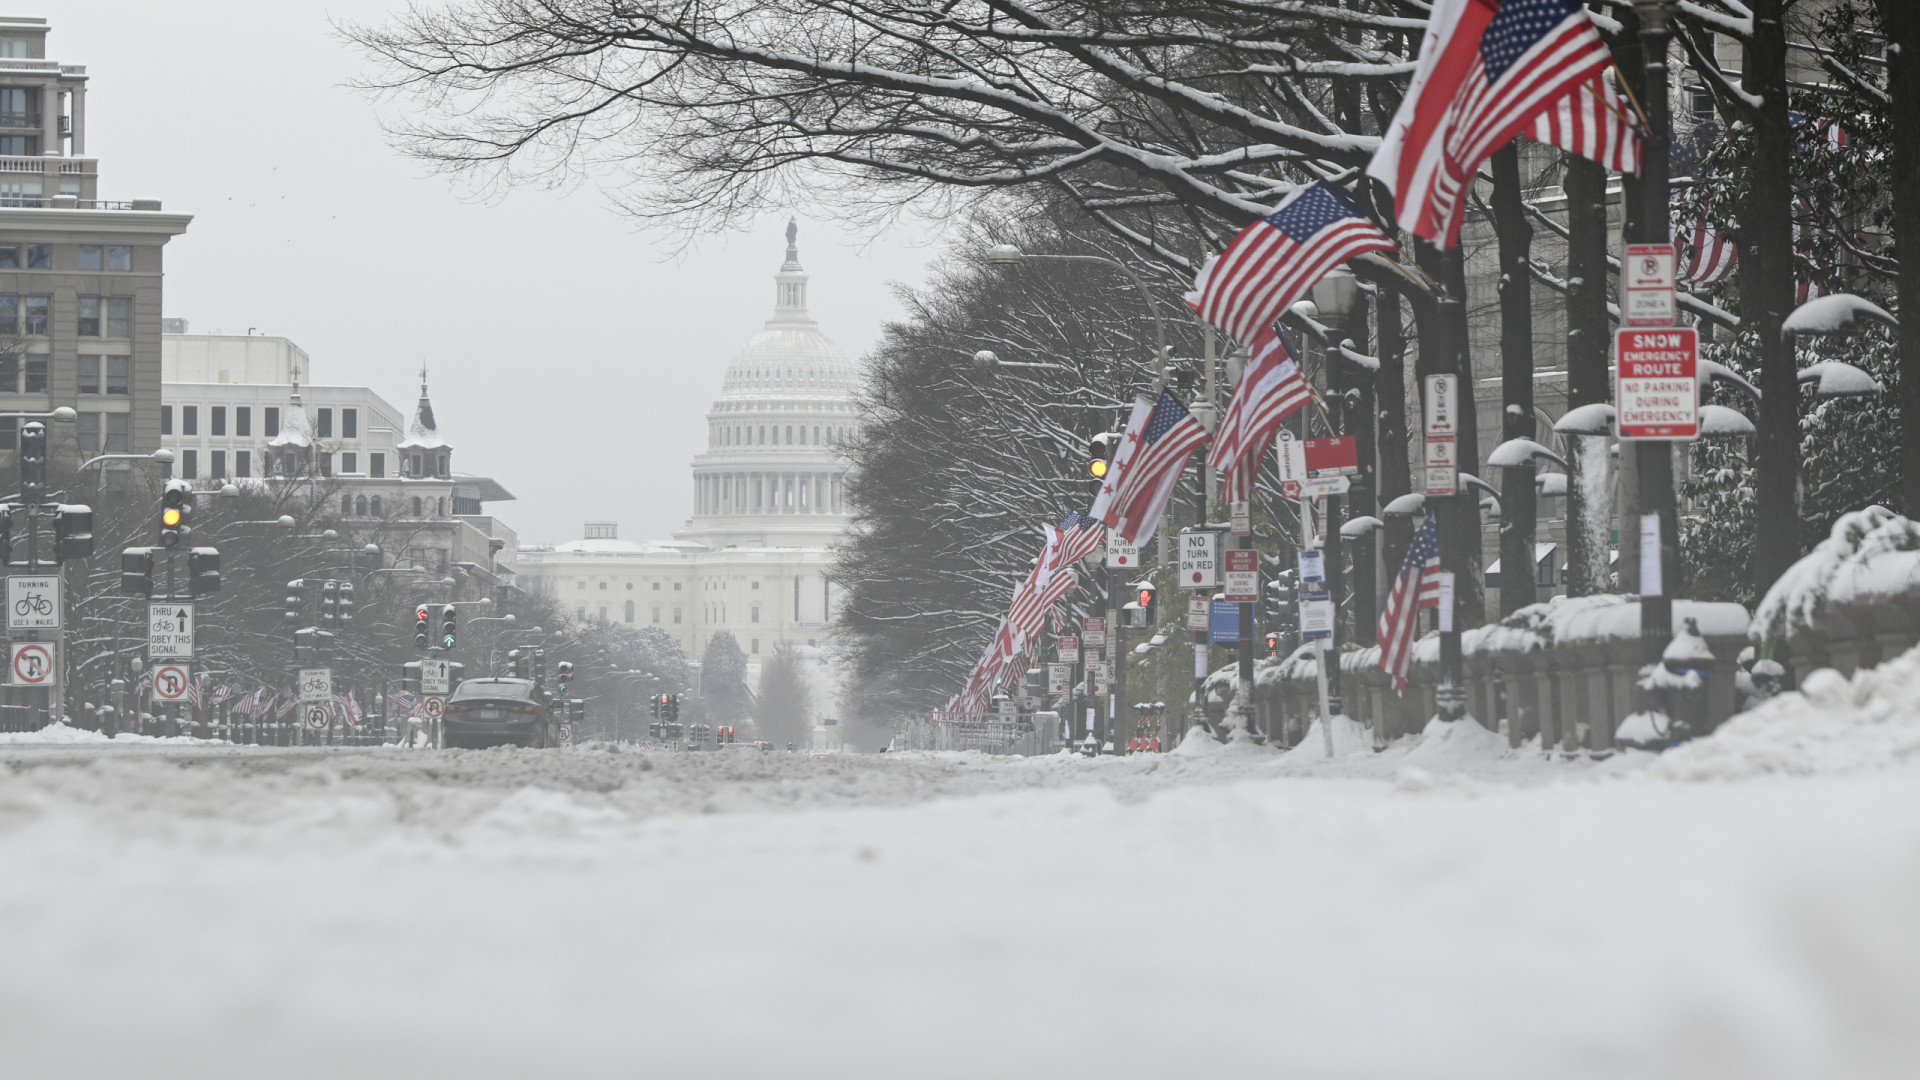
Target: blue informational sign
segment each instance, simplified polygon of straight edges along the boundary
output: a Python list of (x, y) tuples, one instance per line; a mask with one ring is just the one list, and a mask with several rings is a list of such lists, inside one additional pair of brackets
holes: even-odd
[(1214, 643), (1234, 644), (1251, 638), (1251, 634), (1246, 638), (1242, 638), (1240, 615), (1242, 604), (1220, 600), (1212, 600), (1209, 613), (1209, 642)]

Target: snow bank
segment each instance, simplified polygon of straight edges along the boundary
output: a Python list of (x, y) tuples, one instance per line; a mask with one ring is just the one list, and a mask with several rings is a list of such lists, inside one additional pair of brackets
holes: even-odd
[(1814, 671), (1798, 692), (1787, 692), (1731, 719), (1713, 734), (1668, 751), (1650, 771), (1652, 775), (1685, 780), (1728, 779), (1775, 773), (1807, 775), (1875, 770), (1920, 759), (1920, 649), (1912, 650), (1873, 669), (1862, 669), (1850, 680), (1830, 668)]
[(1429, 721), (1418, 740), (1400, 759), (1403, 764), (1441, 772), (1470, 770), (1477, 766), (1509, 757), (1511, 753), (1506, 738), (1470, 718), (1449, 722), (1435, 717)]
[(198, 740), (188, 736), (159, 737), (122, 732), (110, 740), (102, 733), (55, 722), (37, 731), (0, 733), (0, 744), (76, 744), (120, 742), (212, 745), (206, 740)]
[(1920, 525), (1877, 505), (1844, 515), (1832, 527), (1829, 537), (1787, 570), (1770, 589), (1756, 609), (1750, 636), (1757, 641), (1778, 640), (1810, 628), (1828, 605), (1870, 602), (1903, 596), (1920, 587)]
[[(1333, 719), (1334, 758), (1373, 754), (1372, 733), (1368, 727), (1344, 714), (1336, 714)], [(1316, 716), (1311, 722), (1304, 738), (1288, 753), (1325, 759), (1325, 738), (1320, 719)]]

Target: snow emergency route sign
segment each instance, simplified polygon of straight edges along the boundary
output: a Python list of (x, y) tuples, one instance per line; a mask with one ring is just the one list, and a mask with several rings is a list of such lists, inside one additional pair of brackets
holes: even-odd
[(1653, 329), (1623, 329), (1617, 332), (1617, 426), (1620, 439), (1691, 441), (1699, 436), (1697, 365), (1697, 332), (1692, 328), (1668, 327)]

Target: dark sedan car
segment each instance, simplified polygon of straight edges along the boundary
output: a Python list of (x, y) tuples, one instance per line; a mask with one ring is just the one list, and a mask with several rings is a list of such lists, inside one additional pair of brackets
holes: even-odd
[(530, 747), (554, 746), (552, 714), (536, 693), (534, 684), (530, 680), (510, 678), (479, 678), (462, 681), (448, 701), (443, 714), (441, 744), (446, 747), (479, 747), (511, 744)]

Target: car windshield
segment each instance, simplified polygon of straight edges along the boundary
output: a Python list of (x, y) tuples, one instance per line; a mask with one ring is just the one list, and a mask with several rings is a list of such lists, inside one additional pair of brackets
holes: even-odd
[(531, 700), (533, 695), (533, 684), (527, 680), (505, 679), (470, 679), (462, 682), (452, 695), (455, 700), (480, 698), (491, 699)]

